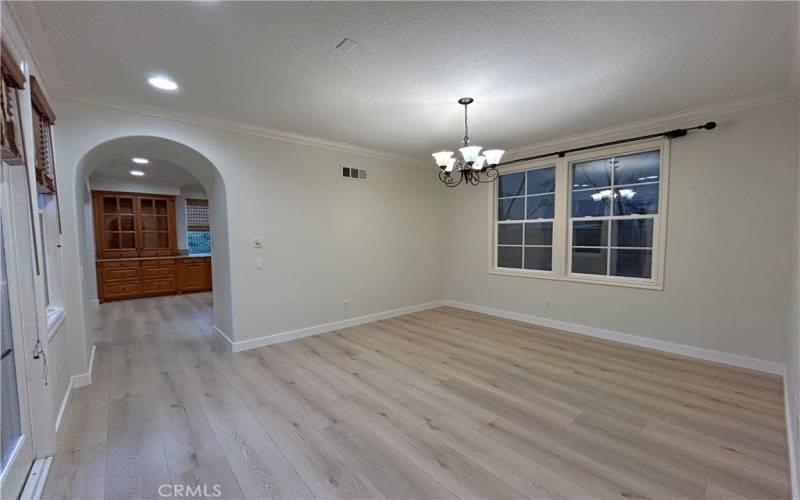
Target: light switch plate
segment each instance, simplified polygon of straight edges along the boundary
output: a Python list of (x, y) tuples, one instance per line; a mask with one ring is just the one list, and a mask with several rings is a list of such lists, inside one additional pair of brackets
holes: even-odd
[(263, 248), (262, 241), (260, 237), (253, 237), (253, 247), (256, 248)]

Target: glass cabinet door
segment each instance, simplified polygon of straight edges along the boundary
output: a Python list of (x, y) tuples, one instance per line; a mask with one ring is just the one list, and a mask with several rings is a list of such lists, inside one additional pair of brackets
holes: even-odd
[(95, 234), (98, 256), (102, 258), (116, 258), (170, 256), (176, 254), (175, 213), (175, 197), (168, 196), (94, 191)]
[(137, 250), (135, 200), (134, 196), (102, 195), (98, 205), (101, 212), (101, 219), (102, 227), (100, 244), (101, 252), (110, 257), (123, 256), (127, 254), (135, 254)]
[(138, 197), (139, 204), (141, 228), (140, 232), (141, 236), (141, 248), (142, 252), (156, 251), (160, 253), (172, 250), (172, 239), (170, 236), (173, 230), (172, 225), (171, 213), (172, 209), (170, 200), (162, 198), (158, 198)]

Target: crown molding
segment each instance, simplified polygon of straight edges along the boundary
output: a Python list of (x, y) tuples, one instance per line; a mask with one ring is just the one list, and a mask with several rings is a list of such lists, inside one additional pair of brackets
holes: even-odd
[(19, 51), (17, 57), (23, 57), (33, 65), (32, 72), (41, 76), (40, 83), (47, 95), (52, 96), (52, 92), (60, 92), (63, 87), (64, 79), (57, 65), (36, 6), (34, 2), (6, 2), (13, 22), (7, 24), (3, 23), (4, 32), (10, 31)]
[(245, 123), (177, 112), (164, 113), (153, 108), (125, 101), (121, 99), (104, 96), (94, 96), (85, 94), (55, 95), (55, 99), (75, 102), (113, 109), (192, 125), (248, 135), (351, 154), (400, 163), (417, 167), (431, 168), (431, 164), (416, 158), (412, 158), (381, 150), (364, 146), (307, 135), (284, 130), (258, 126)]
[(708, 120), (722, 121), (724, 115), (756, 108), (797, 100), (799, 96), (793, 91), (771, 93), (751, 98), (716, 103), (627, 123), (623, 125), (619, 125), (540, 142), (512, 149), (507, 152), (507, 159), (511, 160), (543, 153), (552, 150), (583, 146), (588, 143), (615, 140), (633, 134), (643, 134), (660, 132), (661, 130), (695, 125)]
[[(534, 155), (543, 151), (584, 145), (588, 142), (598, 142), (617, 139), (632, 134), (654, 133), (663, 129), (694, 125), (701, 121), (710, 120), (722, 121), (724, 115), (747, 110), (797, 100), (799, 96), (793, 91), (784, 91), (743, 99), (716, 103), (605, 128), (541, 142), (512, 149), (507, 152), (507, 158), (512, 159)], [(86, 94), (73, 91), (73, 95), (58, 95), (53, 98), (113, 109), (205, 127), (211, 128), (352, 154), (427, 168), (431, 168), (430, 162), (363, 146), (277, 129), (252, 125), (244, 123), (188, 114), (158, 111), (153, 108), (111, 97)]]

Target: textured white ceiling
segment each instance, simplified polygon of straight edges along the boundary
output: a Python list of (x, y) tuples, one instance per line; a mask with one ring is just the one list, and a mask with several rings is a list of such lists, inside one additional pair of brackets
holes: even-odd
[[(183, 168), (173, 163), (162, 159), (150, 158), (150, 163), (145, 165), (135, 164), (125, 155), (126, 151), (121, 147), (119, 153), (113, 155), (115, 159), (100, 166), (91, 172), (92, 177), (114, 178), (138, 182), (189, 187), (196, 189), (203, 189), (200, 180)], [(142, 170), (146, 176), (136, 177), (130, 175), (130, 170)], [(146, 147), (140, 151), (146, 153)]]
[[(792, 21), (798, 9), (797, 3), (393, 3), (121, 2), (40, 2), (35, 5), (64, 84), (56, 93), (105, 101), (116, 99), (168, 112), (185, 113), (280, 129), (425, 158), (434, 150), (455, 147), (463, 134), (461, 108), (454, 102), (465, 94), (477, 99), (471, 110), (471, 134), (477, 144), (507, 149), (712, 103), (792, 90)], [(182, 86), (174, 95), (156, 91), (145, 83), (152, 73), (167, 73)], [(333, 48), (346, 36), (358, 42), (346, 53)]]

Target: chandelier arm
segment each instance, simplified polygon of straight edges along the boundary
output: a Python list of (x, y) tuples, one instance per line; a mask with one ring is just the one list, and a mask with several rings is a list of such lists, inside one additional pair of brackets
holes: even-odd
[(491, 183), (495, 181), (498, 176), (498, 172), (496, 168), (494, 168), (490, 167), (485, 173), (485, 179), (484, 179), (479, 182), (484, 183)]
[(446, 183), (445, 185), (448, 187), (453, 188), (458, 186), (462, 183), (464, 179), (463, 175), (462, 175), (457, 182)]
[(463, 180), (463, 174), (457, 182), (452, 175), (448, 176), (443, 171), (439, 171), (439, 177), (440, 181), (447, 187), (455, 187), (461, 184)]

